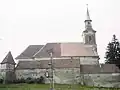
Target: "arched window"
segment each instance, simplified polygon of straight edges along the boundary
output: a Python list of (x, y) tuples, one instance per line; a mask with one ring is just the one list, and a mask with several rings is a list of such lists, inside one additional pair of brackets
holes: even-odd
[(91, 35), (90, 37), (89, 35), (89, 41), (93, 40), (92, 39)]

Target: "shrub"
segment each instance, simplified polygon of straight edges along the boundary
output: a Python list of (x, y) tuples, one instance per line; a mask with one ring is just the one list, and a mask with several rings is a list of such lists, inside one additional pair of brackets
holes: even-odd
[(19, 79), (13, 81), (13, 83), (26, 83), (30, 84), (34, 83), (43, 84), (45, 83), (45, 80), (43, 76), (39, 77), (41, 78), (34, 79), (30, 77), (29, 77), (26, 79), (23, 78)]
[(30, 84), (33, 83), (34, 83), (34, 79), (33, 79), (29, 77), (26, 79), (26, 83)]
[(42, 76), (39, 78), (35, 79), (35, 83), (41, 84), (45, 83), (44, 77)]
[(10, 80), (5, 80), (5, 84), (9, 84), (13, 82)]
[(0, 79), (0, 84), (2, 84), (4, 80), (2, 79)]
[(22, 77), (19, 81), (19, 83), (25, 83), (25, 79), (23, 78)]
[(41, 84), (45, 83), (45, 80), (43, 76), (40, 77), (40, 82)]
[(25, 83), (25, 79), (23, 78), (19, 79), (17, 79), (12, 82), (14, 83)]
[(40, 78), (36, 78), (35, 81), (35, 83), (40, 83)]
[(13, 80), (13, 83), (16, 83), (14, 84), (18, 83), (18, 78), (17, 80)]

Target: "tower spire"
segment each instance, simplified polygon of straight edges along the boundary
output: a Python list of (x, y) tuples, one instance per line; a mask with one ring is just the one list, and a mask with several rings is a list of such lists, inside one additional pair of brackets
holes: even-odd
[(87, 6), (87, 11), (86, 16), (87, 16), (84, 22), (85, 22), (85, 30), (83, 32), (84, 39), (83, 37), (84, 41), (84, 43), (90, 45), (94, 45), (92, 46), (96, 45), (96, 40), (95, 35), (96, 31), (94, 29), (93, 31), (92, 24), (91, 25), (92, 21), (90, 18), (88, 7), (88, 3)]
[(91, 20), (90, 17), (88, 8), (88, 4), (85, 5), (87, 5), (87, 9), (86, 20)]
[(85, 22), (85, 28), (87, 29), (89, 29), (87, 28), (92, 29), (92, 23), (91, 25), (92, 20), (90, 18), (88, 7), (88, 3), (87, 5), (87, 9), (86, 18), (84, 22)]

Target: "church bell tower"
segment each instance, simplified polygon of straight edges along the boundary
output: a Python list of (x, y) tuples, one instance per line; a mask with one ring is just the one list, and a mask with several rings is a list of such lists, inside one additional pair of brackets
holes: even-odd
[(94, 29), (93, 31), (92, 24), (91, 25), (92, 21), (90, 18), (88, 7), (87, 7), (86, 20), (84, 21), (85, 23), (85, 30), (83, 32), (83, 38), (84, 44), (91, 45), (96, 45), (96, 40), (95, 36), (96, 32)]

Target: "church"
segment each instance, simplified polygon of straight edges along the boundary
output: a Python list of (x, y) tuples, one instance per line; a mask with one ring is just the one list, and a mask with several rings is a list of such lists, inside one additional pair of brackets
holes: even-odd
[[(72, 84), (72, 83), (74, 79), (74, 83), (80, 83), (84, 82), (86, 85), (95, 86), (99, 86), (97, 85), (104, 86), (113, 86), (117, 84), (119, 85), (118, 80), (120, 73), (119, 75), (120, 70), (113, 64), (99, 64), (99, 56), (97, 51), (96, 36), (96, 32), (93, 28), (92, 25), (92, 21), (90, 17), (88, 8), (87, 7), (86, 18), (84, 22), (85, 24), (85, 30), (83, 30), (82, 34), (83, 38), (83, 42), (76, 42), (52, 43), (48, 43), (44, 45), (30, 45), (19, 55), (15, 58), (18, 62), (16, 66), (13, 58), (11, 52), (8, 53), (8, 54), (1, 63), (1, 72), (4, 72), (5, 75), (5, 70), (9, 70), (8, 69), (14, 72), (15, 72), (16, 79), (25, 78), (25, 79), (29, 77), (34, 78), (38, 78), (42, 75), (45, 79), (45, 83), (50, 83), (50, 82), (49, 78), (46, 77), (46, 73), (50, 74), (49, 73), (51, 69), (53, 70), (54, 83), (65, 84)], [(115, 84), (109, 82), (113, 81), (116, 82)]]
[(68, 61), (70, 57), (79, 57), (81, 65), (82, 64), (99, 64), (99, 56), (97, 52), (97, 48), (96, 39), (95, 34), (96, 36), (96, 32), (92, 27), (92, 20), (90, 18), (88, 8), (87, 10), (87, 16), (85, 22), (84, 20), (85, 25), (85, 29), (82, 34), (83, 36), (83, 42), (78, 42), (74, 43), (70, 42), (60, 43), (48, 43), (45, 45), (32, 45), (28, 46), (26, 50), (21, 53), (21, 54), (16, 57), (17, 60), (20, 61), (30, 61), (30, 60), (34, 61), (49, 60), (50, 56), (47, 51), (51, 49), (52, 49), (53, 55), (53, 59), (60, 60), (66, 61), (64, 60), (68, 59)]

